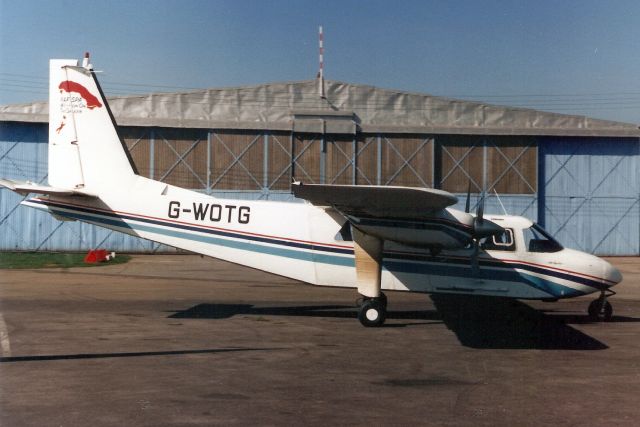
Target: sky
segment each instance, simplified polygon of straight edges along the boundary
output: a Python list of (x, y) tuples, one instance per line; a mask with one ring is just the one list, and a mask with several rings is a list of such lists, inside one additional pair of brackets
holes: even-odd
[(167, 0), (81, 0), (0, 0), (0, 105), (44, 100), (47, 96), (48, 62), (49, 58), (80, 58), (89, 51), (107, 95), (176, 91), (186, 88), (228, 87), (313, 79), (318, 71), (318, 25), (324, 26), (326, 79), (408, 91), (629, 122), (640, 124), (640, 3), (636, 0), (614, 1), (583, 0), (579, 1), (439, 1), (273, 0), (265, 1)]

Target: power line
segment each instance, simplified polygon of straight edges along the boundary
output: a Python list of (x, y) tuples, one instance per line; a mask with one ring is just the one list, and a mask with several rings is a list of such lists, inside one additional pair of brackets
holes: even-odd
[[(558, 111), (622, 110), (640, 108), (640, 92), (600, 92), (602, 93), (546, 94), (493, 95), (455, 95), (461, 101), (484, 103), (487, 101), (470, 98), (482, 98), (500, 100), (503, 107), (523, 108)], [(46, 97), (48, 90), (47, 79), (23, 74), (0, 72), (0, 91), (5, 92), (32, 93), (41, 94)], [(314, 99), (301, 100), (292, 99), (296, 94), (303, 95), (301, 91), (280, 96), (276, 95), (265, 96), (256, 101), (244, 101), (241, 105), (265, 108), (290, 108), (297, 107), (318, 108), (318, 101)], [(145, 88), (156, 88), (197, 90), (197, 88), (106, 81), (105, 86), (109, 94), (117, 97), (128, 96), (143, 98), (149, 95), (162, 95), (168, 93), (159, 93), (149, 94)], [(241, 107), (236, 96), (230, 97), (215, 97), (210, 101), (189, 100), (189, 96), (199, 96), (201, 92), (195, 93), (170, 93), (178, 99), (140, 99), (144, 102), (172, 103), (184, 105), (227, 105)], [(387, 100), (359, 103), (345, 103), (337, 107), (359, 109), (372, 109), (384, 107), (394, 103)], [(448, 109), (450, 105), (412, 105), (409, 101), (403, 107), (416, 111), (439, 111)], [(221, 91), (227, 89), (213, 89), (212, 92)]]
[[(517, 103), (513, 103), (498, 105), (495, 107), (514, 108), (531, 109), (554, 112), (614, 110), (640, 109), (640, 101), (635, 102), (593, 102), (589, 105), (582, 103), (533, 103), (529, 104)], [(248, 107), (279, 108), (286, 108), (303, 107), (309, 109), (326, 110), (322, 107), (318, 107), (314, 101), (308, 102), (297, 101), (288, 103), (270, 103), (266, 106), (264, 102), (255, 102), (244, 102), (243, 105)], [(193, 105), (236, 105), (239, 110), (243, 107), (235, 102), (225, 102), (221, 101), (209, 102), (202, 102), (166, 100), (153, 99), (155, 100), (143, 100), (143, 102), (150, 102), (170, 104)], [(48, 95), (46, 91), (42, 91), (23, 89), (9, 88), (0, 86), (0, 92), (30, 93), (40, 95), (45, 99)], [(337, 107), (366, 110), (381, 108), (382, 104), (350, 104)], [(442, 106), (418, 107), (408, 107), (413, 111), (445, 111), (449, 110), (449, 106), (444, 105)], [(128, 94), (124, 93), (117, 93), (117, 97), (109, 97), (113, 100)]]
[[(640, 91), (629, 91), (625, 92), (604, 92), (582, 93), (546, 93), (502, 94), (430, 94), (425, 96), (431, 96), (447, 98), (462, 98), (466, 99), (481, 98), (495, 99), (513, 98), (511, 99), (532, 98), (575, 97), (579, 98), (586, 97), (619, 96), (640, 95)], [(191, 91), (196, 90), (208, 90), (207, 88), (197, 87), (166, 85), (156, 85), (140, 83), (135, 83), (112, 81), (106, 79), (102, 79), (103, 86), (119, 86), (149, 88), (182, 89)], [(47, 84), (48, 78), (30, 75), (13, 73), (0, 72), (0, 75), (6, 75), (29, 79), (40, 80)], [(410, 92), (399, 92), (408, 95), (414, 95)], [(215, 89), (212, 90), (225, 90), (225, 88)], [(7, 80), (1, 77), (0, 80)]]

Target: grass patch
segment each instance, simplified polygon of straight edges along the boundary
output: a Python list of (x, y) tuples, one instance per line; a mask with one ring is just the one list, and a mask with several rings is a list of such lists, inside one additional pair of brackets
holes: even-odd
[(83, 261), (87, 253), (59, 253), (37, 252), (0, 252), (0, 269), (26, 269), (49, 268), (92, 267), (127, 263), (131, 258), (131, 256), (118, 254), (114, 259), (103, 263), (88, 264)]

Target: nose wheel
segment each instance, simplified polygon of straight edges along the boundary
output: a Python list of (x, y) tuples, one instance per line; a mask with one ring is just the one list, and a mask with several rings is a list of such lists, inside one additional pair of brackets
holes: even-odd
[(610, 296), (615, 295), (615, 292), (610, 290), (603, 290), (599, 298), (591, 302), (588, 308), (588, 312), (589, 318), (593, 321), (610, 321), (613, 313), (612, 306), (607, 299)]

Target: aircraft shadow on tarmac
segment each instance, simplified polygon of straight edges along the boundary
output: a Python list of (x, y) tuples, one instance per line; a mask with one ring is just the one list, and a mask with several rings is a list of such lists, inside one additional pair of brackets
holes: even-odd
[[(537, 310), (520, 301), (508, 299), (437, 294), (430, 296), (437, 310), (421, 310), (407, 311), (389, 310), (387, 320), (405, 320), (410, 322), (387, 322), (386, 327), (398, 327), (443, 322), (450, 330), (454, 332), (462, 345), (473, 348), (496, 349), (597, 350), (607, 349), (608, 345), (570, 326), (569, 323), (591, 323), (586, 316), (573, 313), (553, 313)], [(224, 319), (239, 315), (262, 316), (301, 316), (356, 319), (357, 313), (355, 307), (344, 305), (326, 305), (259, 307), (249, 304), (206, 304), (202, 303), (182, 311), (177, 311), (168, 317), (183, 319)], [(611, 322), (640, 322), (640, 319), (616, 316)]]

